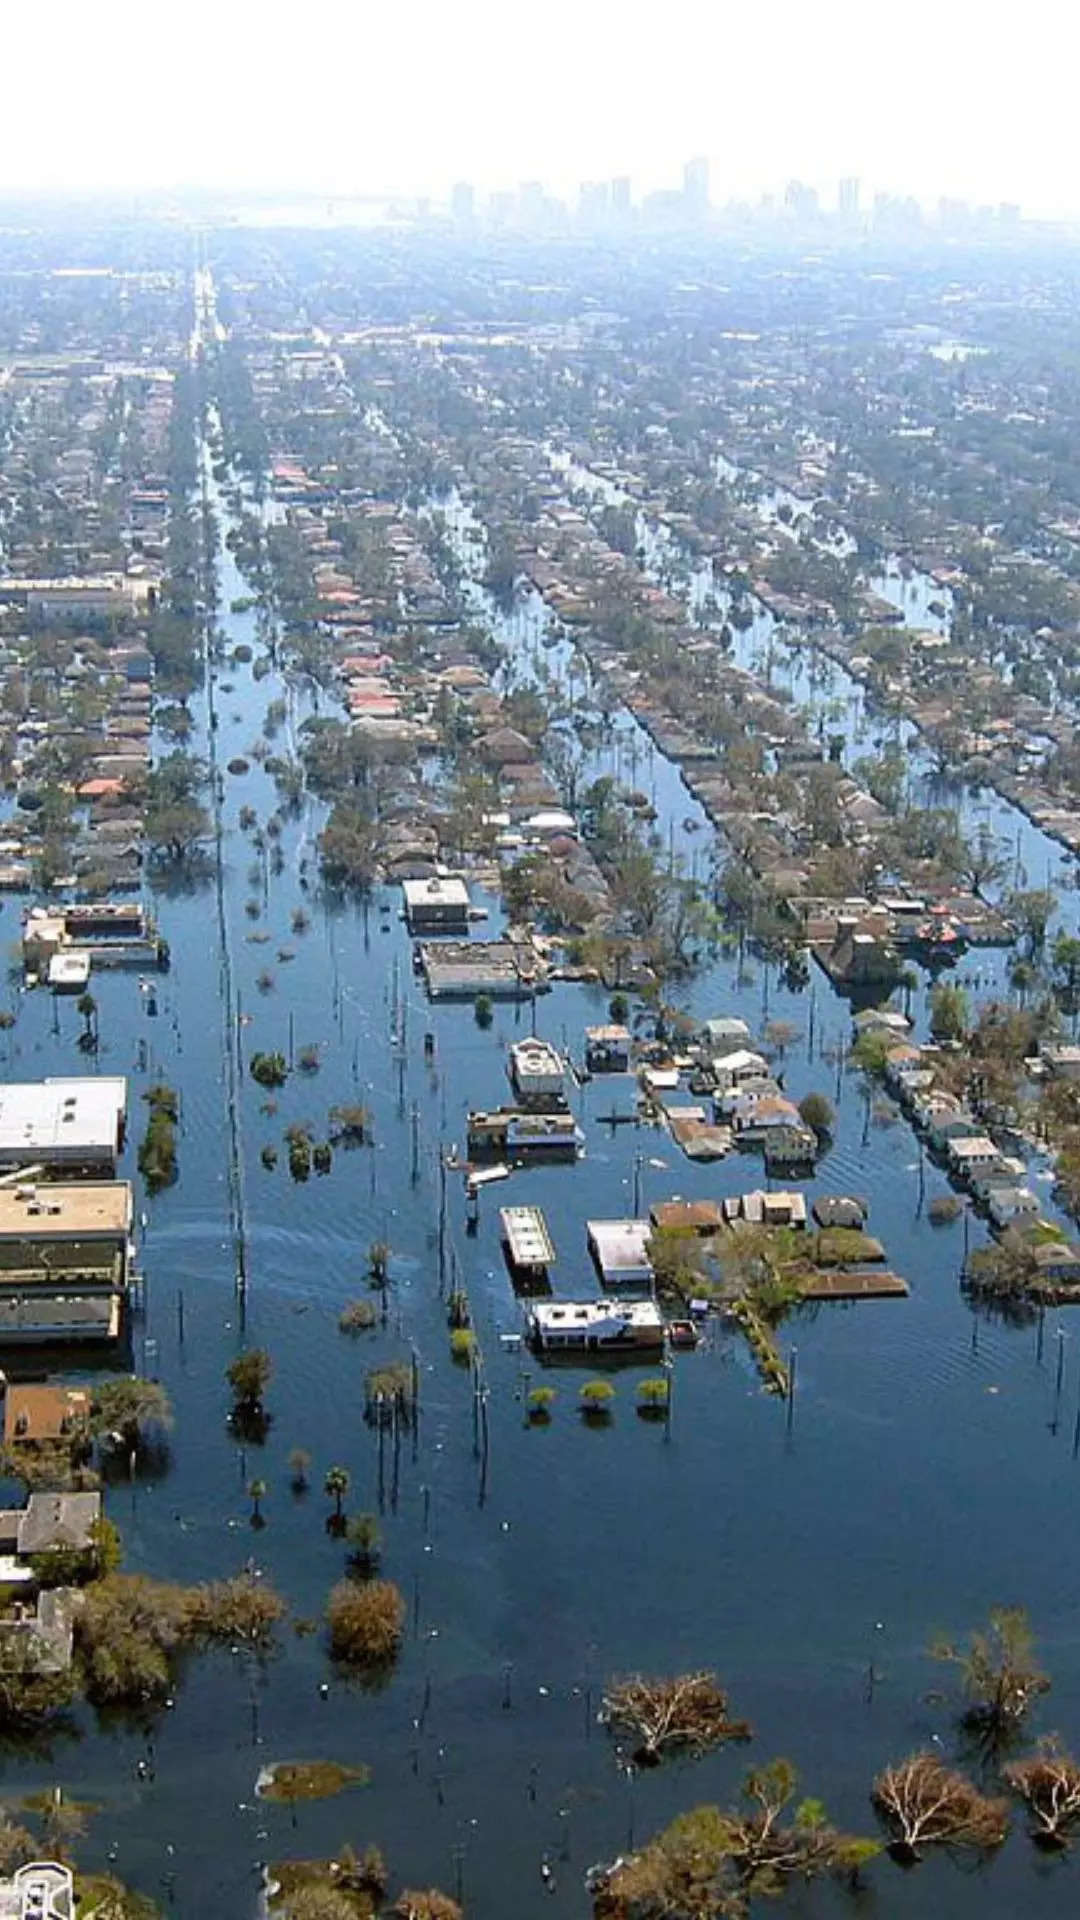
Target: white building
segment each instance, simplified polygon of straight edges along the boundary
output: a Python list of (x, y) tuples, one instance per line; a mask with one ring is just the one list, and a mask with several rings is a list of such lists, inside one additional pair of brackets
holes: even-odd
[(602, 1281), (606, 1285), (632, 1285), (651, 1291), (655, 1271), (647, 1251), (652, 1229), (648, 1219), (632, 1219), (589, 1220), (586, 1224), (588, 1245)]
[(123, 1145), (126, 1116), (127, 1082), (122, 1075), (69, 1078), (50, 1078), (41, 1082), (0, 1085), (0, 1166), (89, 1167), (112, 1172)]
[(1041, 1204), (1035, 1193), (1025, 1185), (999, 1187), (992, 1189), (986, 1199), (987, 1213), (996, 1227), (1004, 1228), (1021, 1219), (1037, 1219), (1041, 1212)]
[(751, 1081), (769, 1078), (769, 1066), (763, 1055), (745, 1048), (740, 1048), (713, 1058), (712, 1067), (716, 1080), (717, 1090), (723, 1092)]
[(616, 1351), (625, 1349), (655, 1351), (663, 1346), (663, 1320), (659, 1309), (652, 1300), (621, 1302), (602, 1300), (582, 1302), (536, 1302), (530, 1311), (528, 1324), (530, 1337), (541, 1350)]
[(53, 1861), (41, 1861), (27, 1864), (17, 1869), (10, 1879), (0, 1880), (0, 1920), (73, 1920), (75, 1905), (73, 1874), (69, 1867)]
[(946, 1157), (954, 1171), (963, 1176), (995, 1165), (999, 1159), (999, 1152), (993, 1141), (986, 1134), (948, 1140), (945, 1149)]
[(534, 1036), (513, 1044), (510, 1049), (510, 1079), (517, 1093), (524, 1099), (562, 1095), (564, 1088), (565, 1064), (558, 1050), (542, 1039)]
[(467, 930), (470, 902), (467, 885), (459, 875), (436, 874), (427, 878), (407, 879), (402, 882), (405, 916), (410, 932), (414, 934), (459, 933)]

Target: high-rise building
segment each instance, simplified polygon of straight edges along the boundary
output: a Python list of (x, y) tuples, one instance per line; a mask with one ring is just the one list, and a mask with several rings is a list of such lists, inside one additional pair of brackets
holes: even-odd
[(816, 189), (796, 180), (790, 180), (786, 188), (784, 198), (786, 207), (789, 213), (799, 220), (815, 217), (818, 211), (818, 197)]
[(581, 223), (594, 228), (605, 225), (610, 213), (610, 190), (607, 182), (584, 182), (579, 186), (578, 207), (578, 218)]
[(709, 205), (709, 164), (707, 159), (701, 156), (696, 156), (685, 163), (683, 171), (683, 197), (687, 210), (696, 215), (705, 214)]
[(631, 206), (631, 183), (628, 176), (620, 176), (612, 179), (610, 183), (610, 201), (612, 212), (621, 219), (629, 213)]
[(451, 193), (451, 213), (455, 222), (467, 224), (473, 220), (475, 209), (475, 196), (472, 184), (465, 182), (458, 182), (453, 187)]
[(842, 218), (849, 220), (856, 219), (859, 213), (860, 183), (858, 177), (847, 177), (840, 180), (838, 195), (838, 211)]

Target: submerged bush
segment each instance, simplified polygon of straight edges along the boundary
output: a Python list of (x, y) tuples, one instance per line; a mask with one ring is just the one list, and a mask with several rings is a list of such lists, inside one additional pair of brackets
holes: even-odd
[(360, 1666), (378, 1666), (392, 1663), (400, 1647), (405, 1619), (405, 1603), (399, 1588), (391, 1582), (380, 1579), (360, 1584), (353, 1580), (342, 1580), (331, 1591), (327, 1606), (331, 1650), (335, 1658)]

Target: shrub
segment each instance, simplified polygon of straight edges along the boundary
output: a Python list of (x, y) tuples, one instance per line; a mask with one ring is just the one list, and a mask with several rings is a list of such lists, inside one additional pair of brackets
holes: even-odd
[(138, 1152), (138, 1164), (149, 1192), (154, 1193), (173, 1183), (176, 1177), (176, 1138), (175, 1129), (178, 1112), (178, 1101), (174, 1090), (162, 1083), (150, 1088), (144, 1096), (150, 1109), (146, 1130)]
[(350, 1579), (336, 1583), (329, 1596), (327, 1611), (331, 1650), (335, 1658), (360, 1666), (381, 1666), (392, 1662), (399, 1650), (405, 1622), (405, 1603), (399, 1588), (391, 1581), (377, 1580), (361, 1585)]
[(961, 1197), (951, 1192), (933, 1197), (928, 1209), (928, 1218), (933, 1226), (953, 1223), (963, 1213), (964, 1203)]
[(301, 1129), (295, 1129), (289, 1141), (289, 1170), (293, 1179), (299, 1182), (306, 1181), (310, 1175), (312, 1164), (312, 1150), (310, 1141)]
[(640, 1415), (647, 1417), (666, 1413), (669, 1402), (669, 1383), (666, 1377), (656, 1376), (641, 1381), (637, 1389), (638, 1411)]
[(349, 1334), (355, 1334), (372, 1329), (377, 1323), (377, 1312), (373, 1303), (366, 1299), (358, 1299), (347, 1304), (339, 1316), (339, 1330)]
[(470, 1328), (458, 1327), (450, 1332), (450, 1347), (452, 1358), (458, 1363), (466, 1363), (471, 1360), (476, 1346), (476, 1336)]
[(530, 1390), (526, 1402), (529, 1421), (538, 1424), (546, 1423), (550, 1418), (550, 1410), (557, 1396), (556, 1391), (553, 1387), (541, 1385)]
[(253, 1054), (250, 1063), (251, 1075), (259, 1085), (266, 1087), (279, 1087), (285, 1084), (288, 1074), (288, 1069), (284, 1055), (279, 1052), (270, 1053), (258, 1051)]
[(832, 1103), (823, 1093), (812, 1091), (805, 1096), (799, 1104), (799, 1113), (806, 1125), (819, 1135), (829, 1132), (834, 1122), (835, 1115)]
[(489, 1028), (492, 1024), (493, 1014), (493, 1004), (490, 996), (484, 993), (476, 994), (474, 1002), (474, 1015), (477, 1026), (483, 1029)]

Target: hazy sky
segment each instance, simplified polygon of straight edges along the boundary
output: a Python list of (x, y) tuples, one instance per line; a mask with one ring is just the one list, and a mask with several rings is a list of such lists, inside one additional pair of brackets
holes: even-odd
[(1036, 212), (1080, 212), (1072, 130), (1079, 31), (1070, 0), (1030, 0), (1020, 9), (973, 0), (827, 0), (701, 1), (553, 0), (531, 7), (514, 0), (324, 0), (308, 7), (271, 0), (189, 0), (169, 8), (132, 0), (58, 0), (37, 10), (6, 1), (3, 26), (4, 99), (0, 122), (0, 187), (154, 187), (177, 184), (315, 188), (335, 192), (399, 190), (443, 195), (457, 177), (487, 188), (537, 177), (562, 194), (582, 179), (629, 172), (637, 192), (677, 182), (683, 158), (697, 151), (711, 158), (714, 199), (758, 193), (796, 174), (831, 194), (840, 174), (859, 174), (867, 187), (991, 200), (1016, 199)]

